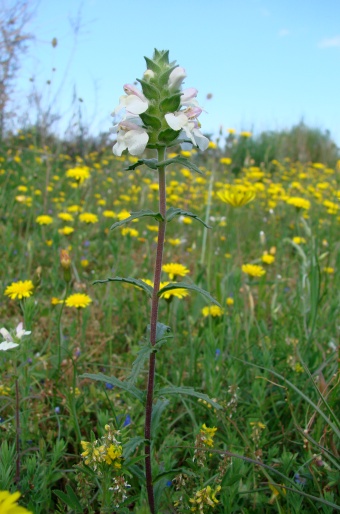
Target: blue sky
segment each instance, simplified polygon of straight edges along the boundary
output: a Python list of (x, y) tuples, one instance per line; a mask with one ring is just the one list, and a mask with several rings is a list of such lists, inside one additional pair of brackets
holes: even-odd
[[(143, 56), (152, 56), (153, 48), (170, 49), (170, 57), (187, 70), (186, 87), (196, 87), (199, 91), (198, 99), (207, 111), (200, 117), (203, 131), (217, 134), (219, 127), (258, 131), (288, 128), (302, 120), (308, 125), (330, 131), (334, 140), (340, 145), (340, 0), (334, 0), (186, 0), (64, 0), (41, 0), (28, 29), (36, 35), (20, 71), (19, 90), (23, 109), (32, 84), (43, 94), (45, 104), (52, 103), (54, 110), (69, 119), (73, 92), (83, 99), (84, 118), (91, 124), (91, 132), (106, 131), (112, 126), (110, 114), (117, 104), (125, 83), (131, 83), (143, 74), (145, 67)], [(76, 19), (81, 12), (79, 33), (76, 37), (69, 21)], [(50, 43), (54, 36), (59, 44), (54, 49)], [(211, 100), (205, 100), (208, 93), (213, 95)], [(52, 84), (47, 87), (46, 80), (52, 80)]]

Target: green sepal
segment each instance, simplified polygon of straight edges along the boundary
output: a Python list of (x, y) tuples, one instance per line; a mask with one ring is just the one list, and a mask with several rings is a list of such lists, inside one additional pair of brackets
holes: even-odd
[(164, 50), (160, 51), (156, 49), (154, 49), (154, 53), (153, 58), (154, 62), (156, 59), (161, 64), (165, 65), (169, 65), (169, 50)]
[(168, 84), (168, 82), (170, 75), (175, 68), (179, 66), (176, 65), (169, 68), (158, 77), (158, 84), (162, 87), (163, 87)]
[(138, 219), (144, 217), (152, 217), (157, 221), (164, 221), (164, 219), (160, 213), (154, 212), (148, 209), (139, 211), (133, 212), (131, 212), (129, 217), (119, 221), (115, 223), (111, 226), (111, 230), (112, 230), (129, 222), (135, 219)]
[(158, 139), (161, 143), (168, 144), (174, 144), (176, 139), (178, 136), (180, 132), (181, 131), (174, 131), (173, 129), (169, 128), (162, 131), (158, 134)]
[(108, 383), (129, 393), (136, 398), (144, 405), (145, 397), (144, 392), (139, 390), (132, 384), (127, 381), (122, 381), (117, 378), (113, 376), (107, 376), (101, 373), (95, 374), (86, 373), (82, 375), (81, 374), (81, 378), (88, 378), (94, 380), (103, 382)]
[(156, 73), (159, 73), (161, 70), (160, 66), (152, 60), (147, 57), (144, 57), (144, 58), (146, 62), (147, 69), (149, 69)]
[(156, 130), (159, 130), (161, 127), (161, 122), (158, 117), (154, 116), (151, 115), (146, 112), (143, 113), (139, 115), (143, 122), (146, 126), (149, 126)]
[(201, 393), (190, 387), (182, 386), (176, 387), (178, 386), (168, 386), (155, 391), (155, 397), (159, 397), (169, 395), (178, 395), (176, 394), (193, 396), (203, 400), (210, 404), (210, 405), (216, 409), (221, 410), (223, 407), (203, 393)]
[(176, 93), (166, 98), (160, 102), (159, 107), (161, 111), (161, 112), (166, 113), (173, 112), (177, 111), (180, 106), (180, 93)]
[(183, 215), (182, 216), (190, 217), (198, 221), (203, 224), (206, 228), (213, 228), (208, 225), (201, 219), (195, 214), (189, 211), (186, 211), (179, 208), (171, 207), (167, 210), (166, 215), (166, 219), (169, 223), (175, 216)]
[(159, 290), (158, 294), (159, 298), (164, 292), (170, 291), (174, 289), (184, 289), (196, 291), (204, 296), (212, 303), (220, 307), (222, 307), (221, 306), (218, 301), (211, 296), (209, 292), (204, 290), (193, 284), (190, 284), (185, 282), (182, 282), (178, 283), (170, 283)]
[(142, 289), (147, 293), (150, 298), (152, 297), (153, 288), (147, 284), (143, 281), (142, 280), (129, 277), (112, 277), (114, 278), (109, 278), (101, 280), (96, 280), (93, 284), (101, 283), (114, 282), (122, 282), (127, 283), (133, 285)]
[(143, 92), (145, 96), (148, 100), (153, 100), (158, 101), (159, 99), (159, 93), (156, 87), (142, 79), (137, 79), (137, 81), (141, 84)]

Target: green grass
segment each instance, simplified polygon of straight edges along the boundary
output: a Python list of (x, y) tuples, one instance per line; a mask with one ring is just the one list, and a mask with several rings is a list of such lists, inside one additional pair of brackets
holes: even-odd
[[(183, 280), (210, 292), (223, 308), (223, 315), (204, 317), (201, 310), (209, 304), (205, 297), (191, 290), (185, 299), (160, 300), (159, 322), (172, 328), (157, 353), (155, 407), (152, 446), (158, 513), (190, 512), (196, 492), (208, 486), (217, 491), (215, 513), (285, 513), (336, 512), (339, 508), (339, 334), (339, 169), (283, 161), (263, 169), (244, 167), (235, 180), (228, 166), (220, 163), (220, 150), (210, 148), (204, 156), (193, 154), (193, 160), (202, 170), (202, 176), (172, 165), (167, 170), (167, 205), (192, 211), (213, 228), (207, 230), (198, 222), (176, 217), (167, 226), (164, 263), (177, 262), (186, 265), (191, 273)], [(146, 339), (150, 313), (149, 301), (144, 291), (126, 283), (92, 283), (113, 276), (152, 280), (155, 251), (156, 220), (144, 217), (126, 226), (139, 232), (136, 236), (110, 229), (121, 211), (157, 210), (157, 173), (142, 167), (134, 171), (124, 171), (130, 159), (112, 157), (109, 148), (75, 159), (46, 148), (39, 148), (28, 135), (16, 137), (1, 149), (0, 176), (2, 218), (0, 228), (1, 326), (12, 332), (21, 320), (32, 335), (23, 337), (19, 347), (0, 354), (1, 436), (0, 490), (22, 491), (21, 503), (37, 514), (60, 512), (148, 512), (143, 461), (144, 392), (146, 387), (146, 363), (134, 379), (137, 394), (128, 384), (132, 365)], [(123, 472), (129, 484), (126, 500), (116, 509), (109, 489), (116, 472), (107, 464), (101, 476), (83, 463), (81, 442), (104, 437), (106, 423), (119, 430), (124, 452)], [(236, 210), (220, 201), (215, 193), (234, 180), (257, 191), (256, 200)], [(12, 300), (3, 292), (15, 280), (33, 280), (35, 294), (22, 301)], [(200, 428), (204, 425), (217, 428), (213, 448), (204, 447), (201, 466), (194, 458)], [(51, 303), (52, 298), (62, 299), (75, 292), (88, 294), (93, 302), (83, 310)], [(93, 225), (81, 222), (76, 211), (72, 222), (63, 222), (57, 215), (75, 205), (99, 218)], [(65, 175), (68, 168), (88, 165), (91, 177), (79, 186)], [(67, 291), (59, 250), (70, 250), (72, 279)], [(246, 263), (264, 265), (267, 274), (258, 278), (245, 276), (240, 267)], [(287, 197), (301, 197), (311, 201), (311, 209), (302, 212), (286, 202)], [(53, 224), (40, 226), (35, 219), (44, 213), (53, 217)], [(275, 262), (267, 266), (261, 260), (264, 250), (275, 255)], [(113, 378), (98, 382), (87, 377), (97, 373)], [(66, 224), (75, 230), (67, 236), (59, 232)], [(184, 388), (193, 388), (207, 399), (199, 399)], [(297, 235), (306, 241), (300, 245), (292, 241)], [(105, 217), (104, 211), (114, 211), (113, 217)], [(226, 305), (226, 298), (233, 298), (233, 305)], [(215, 409), (207, 397), (221, 406)], [(335, 203), (331, 209), (324, 201)]]

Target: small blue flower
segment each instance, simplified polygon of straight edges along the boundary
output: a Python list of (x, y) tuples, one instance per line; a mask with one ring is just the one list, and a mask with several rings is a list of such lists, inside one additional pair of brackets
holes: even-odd
[(125, 419), (124, 424), (123, 422), (123, 427), (125, 427), (131, 424), (131, 418), (129, 414), (128, 414)]
[(168, 487), (171, 487), (173, 485), (171, 480), (169, 480), (166, 482), (166, 486)]
[(216, 349), (215, 354), (215, 358), (218, 358), (221, 354), (221, 350), (220, 349)]
[(57, 408), (56, 406), (54, 410), (56, 414), (59, 414), (60, 412), (60, 408), (58, 405)]
[(303, 477), (298, 473), (295, 473), (294, 477), (294, 481), (298, 484), (301, 485), (305, 485), (307, 481), (307, 479)]
[(110, 383), (105, 383), (106, 390), (107, 389), (112, 390), (114, 387), (114, 385)]

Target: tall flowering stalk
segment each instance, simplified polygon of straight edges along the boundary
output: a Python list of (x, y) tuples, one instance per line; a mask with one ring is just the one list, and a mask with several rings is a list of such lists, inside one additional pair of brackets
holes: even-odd
[[(146, 210), (132, 213), (129, 217), (114, 224), (113, 229), (137, 218), (148, 216), (157, 220), (159, 224), (155, 262), (153, 287), (140, 280), (129, 278), (116, 277), (97, 282), (120, 281), (132, 284), (144, 290), (151, 298), (151, 308), (148, 349), (143, 351), (143, 357), (139, 356), (139, 370), (141, 358), (149, 358), (148, 378), (145, 405), (145, 467), (146, 485), (150, 509), (152, 514), (156, 513), (153, 485), (151, 453), (151, 424), (154, 396), (156, 353), (167, 337), (166, 333), (170, 328), (158, 322), (159, 298), (172, 289), (183, 288), (199, 291), (214, 302), (208, 293), (191, 284), (170, 282), (161, 287), (161, 276), (166, 226), (175, 216), (183, 215), (192, 217), (204, 224), (195, 214), (175, 208), (166, 209), (166, 167), (170, 164), (179, 164), (200, 173), (199, 169), (185, 157), (179, 156), (167, 159), (166, 154), (167, 148), (184, 142), (188, 142), (204, 151), (208, 147), (209, 141), (201, 132), (198, 117), (203, 112), (196, 99), (198, 91), (194, 88), (182, 89), (183, 82), (186, 77), (185, 69), (169, 61), (169, 51), (155, 51), (152, 59), (145, 58), (147, 67), (142, 79), (137, 79), (142, 89), (129, 84), (124, 85), (124, 94), (120, 98), (119, 104), (112, 114), (121, 118), (112, 129), (117, 139), (113, 147), (113, 153), (120, 157), (125, 149), (133, 156), (140, 156), (146, 148), (156, 150), (157, 158), (149, 159), (141, 159), (127, 168), (131, 170), (144, 165), (158, 172), (159, 188), (159, 213)], [(131, 376), (123, 384), (117, 378), (100, 375), (84, 375), (99, 380), (109, 380), (116, 386), (121, 387), (144, 401), (144, 395), (140, 395), (134, 386), (135, 378), (133, 367)], [(189, 388), (182, 388), (184, 394), (193, 394), (193, 390)]]

